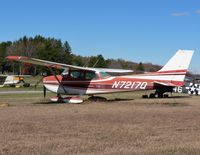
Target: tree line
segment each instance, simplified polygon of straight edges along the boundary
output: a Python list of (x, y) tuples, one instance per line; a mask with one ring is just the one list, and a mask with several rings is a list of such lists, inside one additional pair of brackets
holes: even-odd
[(154, 71), (159, 70), (160, 66), (149, 63), (143, 64), (141, 61), (139, 64), (134, 62), (128, 61), (121, 59), (105, 59), (101, 54), (94, 56), (87, 57), (79, 55), (73, 54), (72, 49), (67, 41), (63, 42), (59, 39), (51, 38), (46, 38), (40, 35), (33, 37), (29, 37), (25, 36), (16, 41), (8, 41), (0, 43), (0, 64), (1, 72), (4, 73), (4, 71), (11, 72), (18, 72), (22, 73), (23, 72), (36, 75), (42, 72), (48, 72), (47, 68), (40, 66), (32, 66), (19, 63), (15, 62), (7, 62), (5, 59), (6, 56), (11, 55), (16, 55), (36, 58), (51, 61), (68, 64), (80, 66), (93, 67), (107, 68), (130, 69), (143, 72), (144, 71)]

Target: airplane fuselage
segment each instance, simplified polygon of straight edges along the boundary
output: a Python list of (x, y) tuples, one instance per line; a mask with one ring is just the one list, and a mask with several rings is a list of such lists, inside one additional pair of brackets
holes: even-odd
[[(151, 90), (155, 89), (154, 81), (161, 82), (165, 82), (173, 83), (177, 85), (183, 85), (183, 82), (179, 81), (175, 79), (173, 81), (169, 80), (168, 80), (170, 75), (166, 73), (153, 73), (136, 75), (120, 76), (110, 76), (104, 77), (102, 78), (100, 74), (96, 72), (96, 78), (89, 80), (82, 78), (72, 78), (68, 76), (57, 75), (57, 79), (53, 76), (49, 76), (44, 78), (43, 81), (45, 87), (49, 90), (55, 93), (60, 94), (81, 95), (103, 94), (108, 93), (122, 92), (131, 91), (147, 90)], [(183, 76), (184, 72), (179, 72), (179, 76)]]

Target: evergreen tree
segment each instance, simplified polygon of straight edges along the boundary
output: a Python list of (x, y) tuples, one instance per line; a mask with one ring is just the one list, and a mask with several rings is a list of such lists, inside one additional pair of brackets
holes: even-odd
[(7, 48), (13, 43), (9, 41), (8, 42), (4, 42), (0, 43), (0, 68), (2, 75), (6, 69), (7, 71), (8, 65), (6, 65), (6, 63), (5, 59)]
[(142, 63), (143, 62), (140, 62), (137, 67), (136, 70), (137, 71), (143, 71), (141, 72), (145, 71), (144, 67)]
[[(132, 69), (138, 71), (146, 71), (144, 70), (150, 71), (157, 70), (161, 67), (157, 65), (147, 64), (143, 64), (141, 61), (139, 64), (121, 59), (116, 60), (112, 59), (106, 59), (100, 54), (96, 56), (85, 57), (78, 55), (72, 54), (72, 50), (68, 42), (67, 41), (63, 42), (61, 40), (53, 38), (47, 38), (40, 35), (38, 35), (34, 37), (29, 37), (25, 36), (21, 38), (18, 40), (11, 42), (1, 42), (0, 45), (0, 69), (5, 63), (5, 62), (4, 58), (8, 55), (15, 55), (24, 56), (41, 59), (56, 62), (68, 64), (71, 64), (79, 66), (83, 66), (101, 68), (115, 68)], [(29, 73), (34, 73), (47, 72), (50, 70), (49, 69), (45, 67), (25, 64), (22, 68), (28, 66)], [(12, 71), (15, 67), (17, 72), (19, 67), (20, 68), (21, 63), (13, 62), (7, 62), (7, 66), (11, 66), (9, 71)], [(13, 65), (14, 63), (14, 67), (12, 67)]]
[(85, 64), (84, 63), (83, 56), (82, 58), (79, 54), (78, 56), (74, 55), (71, 57), (73, 57), (72, 64), (78, 66), (84, 66)]
[(101, 55), (96, 55), (98, 56), (94, 56), (90, 57), (89, 66), (89, 67), (102, 68), (106, 68), (108, 66), (109, 62), (109, 60), (105, 60), (103, 56)]

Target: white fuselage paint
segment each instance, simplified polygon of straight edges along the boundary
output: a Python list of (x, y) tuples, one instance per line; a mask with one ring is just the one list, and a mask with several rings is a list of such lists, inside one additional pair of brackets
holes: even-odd
[[(176, 81), (183, 81), (183, 80), (185, 76), (182, 72), (180, 73), (175, 73), (171, 74), (167, 73), (150, 74), (142, 75), (136, 75), (122, 76), (114, 77), (114, 76), (104, 79), (100, 79), (89, 81), (62, 81), (63, 86), (59, 86), (59, 85), (58, 81), (54, 80), (44, 81), (44, 84), (47, 89), (55, 93), (62, 94), (77, 94), (82, 95), (87, 94), (85, 95), (92, 94), (99, 94), (108, 93), (119, 92), (128, 91), (141, 90), (145, 90), (148, 85), (153, 85), (153, 81), (169, 81), (167, 82)], [(89, 88), (85, 88), (69, 86), (64, 86), (66, 84), (71, 83), (69, 82), (76, 83), (95, 83), (93, 84), (101, 83), (103, 86), (103, 82), (110, 82), (108, 81), (113, 81), (109, 83), (113, 86), (112, 87), (108, 89)], [(173, 74), (177, 74), (178, 75), (173, 75)]]
[(151, 80), (155, 80), (156, 82), (156, 80), (173, 81), (171, 80), (176, 81), (183, 81), (185, 77), (185, 75), (178, 75), (174, 76), (170, 75), (148, 75), (146, 76), (123, 76), (123, 78), (138, 79)]
[(65, 91), (64, 89), (63, 91), (63, 87), (58, 85), (52, 84), (44, 84), (44, 85), (49, 91), (60, 94), (66, 94), (65, 92), (67, 92), (67, 94), (71, 95), (77, 94), (82, 95), (97, 94), (101, 94), (108, 93), (117, 92), (117, 91), (113, 89), (109, 90), (111, 89), (106, 90), (100, 89), (102, 90), (94, 89), (84, 89), (69, 87), (64, 86)]

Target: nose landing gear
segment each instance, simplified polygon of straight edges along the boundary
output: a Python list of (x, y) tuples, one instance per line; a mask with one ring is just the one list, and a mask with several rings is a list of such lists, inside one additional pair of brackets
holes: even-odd
[(63, 97), (59, 95), (56, 96), (49, 99), (53, 102), (64, 103), (66, 103), (79, 104), (83, 102), (83, 99), (82, 98), (78, 96), (64, 97)]

